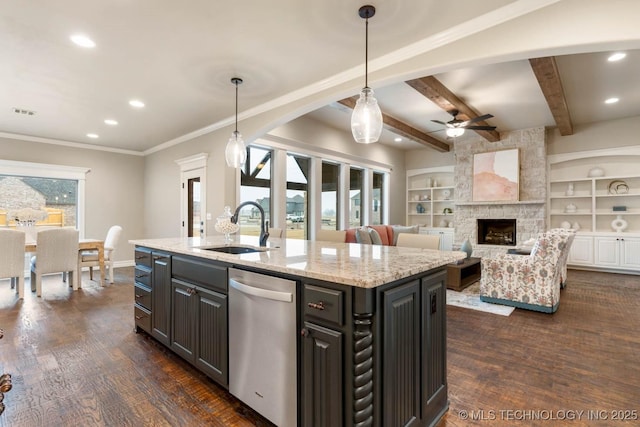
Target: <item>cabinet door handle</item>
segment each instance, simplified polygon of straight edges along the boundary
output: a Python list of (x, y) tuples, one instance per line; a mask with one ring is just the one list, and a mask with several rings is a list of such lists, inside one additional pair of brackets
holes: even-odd
[(307, 337), (310, 335), (310, 331), (306, 328), (303, 328), (301, 331), (301, 336), (303, 337)]
[(140, 320), (144, 318), (144, 316), (135, 316), (136, 321), (137, 320)]
[(135, 275), (135, 278), (138, 278), (136, 279), (148, 276), (148, 274), (142, 274), (138, 275)]
[(136, 260), (145, 258), (146, 257), (142, 255), (140, 256), (135, 256), (135, 258)]
[(317, 302), (319, 303), (310, 302), (308, 303), (308, 307), (315, 309), (321, 310), (325, 310), (324, 302), (322, 301)]
[(135, 294), (135, 298), (137, 299), (142, 297), (143, 296), (139, 294)]
[(188, 287), (187, 292), (190, 296), (193, 295), (197, 294), (197, 289), (195, 288), (189, 288)]

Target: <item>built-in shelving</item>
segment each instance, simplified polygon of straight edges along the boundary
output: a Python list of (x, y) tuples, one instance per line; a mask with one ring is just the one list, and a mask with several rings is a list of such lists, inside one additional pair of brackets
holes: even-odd
[[(455, 205), (454, 192), (455, 192), (453, 166), (407, 170), (407, 192), (406, 202), (407, 216), (406, 225), (420, 225), (424, 227), (451, 227), (453, 222), (453, 213)], [(422, 213), (420, 208), (424, 209)]]
[[(548, 156), (549, 177), (548, 198), (548, 228), (570, 227), (578, 230), (569, 258), (569, 263), (574, 266), (612, 270), (640, 271), (640, 174), (637, 169), (640, 162), (640, 146), (605, 150), (597, 150)], [(602, 176), (589, 176), (591, 171), (597, 167), (603, 170)], [(622, 222), (628, 224), (623, 231), (615, 228)]]

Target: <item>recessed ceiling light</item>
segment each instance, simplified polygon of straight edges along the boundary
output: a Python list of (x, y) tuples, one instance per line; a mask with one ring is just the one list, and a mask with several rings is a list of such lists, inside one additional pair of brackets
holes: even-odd
[(99, 138), (99, 135), (94, 133), (89, 133), (85, 135), (90, 138), (95, 139)]
[(612, 97), (607, 99), (604, 101), (606, 104), (613, 104), (618, 102), (619, 100), (620, 99), (616, 97)]
[(142, 101), (134, 99), (132, 100), (130, 100), (129, 103), (130, 105), (136, 108), (143, 108), (145, 105)]
[(393, 140), (396, 142), (401, 142), (402, 140), (402, 138), (401, 137), (397, 137)]
[(116, 120), (110, 119), (106, 119), (105, 118), (104, 123), (108, 125), (114, 126), (118, 125), (118, 122)]
[(617, 52), (608, 57), (608, 61), (611, 62), (619, 61), (620, 60), (626, 57), (626, 53), (621, 52)]
[(92, 40), (86, 36), (81, 34), (75, 34), (70, 37), (73, 43), (74, 43), (79, 46), (87, 48), (94, 48), (97, 44)]

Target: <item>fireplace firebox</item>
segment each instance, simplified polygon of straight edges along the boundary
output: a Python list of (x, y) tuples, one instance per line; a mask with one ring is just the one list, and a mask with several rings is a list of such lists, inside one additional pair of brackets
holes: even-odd
[(478, 244), (495, 245), (515, 246), (517, 241), (516, 238), (516, 219), (477, 219), (477, 228)]

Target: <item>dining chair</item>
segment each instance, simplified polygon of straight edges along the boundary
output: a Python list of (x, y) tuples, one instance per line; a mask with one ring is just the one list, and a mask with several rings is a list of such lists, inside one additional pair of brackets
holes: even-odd
[(36, 292), (38, 297), (42, 297), (42, 276), (55, 273), (68, 273), (74, 290), (78, 289), (80, 285), (78, 266), (79, 236), (78, 230), (71, 228), (59, 228), (55, 229), (43, 230), (37, 233), (36, 244), (36, 254), (31, 260), (31, 290)]
[(397, 246), (400, 247), (421, 248), (428, 249), (433, 249), (438, 250), (440, 246), (440, 236), (438, 235), (421, 234), (403, 233), (398, 234)]
[[(114, 278), (113, 267), (115, 250), (119, 240), (122, 231), (122, 227), (114, 224), (108, 231), (104, 244), (104, 264), (109, 273), (109, 283), (114, 283)], [(99, 266), (99, 256), (98, 251), (95, 250), (79, 251), (78, 264), (79, 262), (78, 270), (80, 275), (83, 267), (89, 267), (90, 279), (93, 280), (93, 267)], [(81, 276), (79, 278), (81, 281)]]
[(24, 283), (25, 243), (26, 236), (24, 232), (10, 229), (0, 229), (0, 278), (10, 278), (12, 288), (17, 287), (18, 295), (20, 299), (24, 299)]

